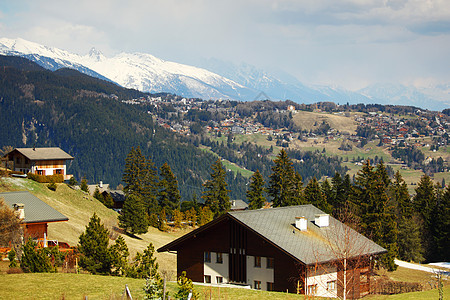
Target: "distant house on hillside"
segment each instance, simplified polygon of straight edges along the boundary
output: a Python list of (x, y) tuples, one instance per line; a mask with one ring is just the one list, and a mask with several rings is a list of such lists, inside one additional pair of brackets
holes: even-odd
[(324, 297), (342, 297), (345, 289), (348, 299), (357, 298), (369, 293), (371, 286), (371, 273), (373, 265), (373, 256), (387, 251), (342, 223), (326, 214), (312, 205), (300, 205), (287, 207), (229, 212), (201, 227), (158, 249), (158, 252), (177, 251), (177, 272), (179, 276), (184, 270), (193, 281), (216, 284), (231, 283), (250, 286), (255, 289), (274, 291), (286, 291)]
[(231, 207), (230, 208), (231, 211), (245, 210), (248, 209), (248, 205), (245, 201), (238, 199), (234, 200), (230, 200)]
[(0, 199), (4, 200), (7, 206), (14, 210), (18, 216), (22, 220), (22, 224), (24, 231), (24, 237), (26, 238), (30, 237), (34, 239), (39, 239), (43, 240), (47, 238), (48, 232), (48, 223), (68, 221), (68, 218), (32, 194), (26, 191), (21, 191), (17, 192), (12, 192), (0, 193)]
[(13, 170), (21, 172), (25, 174), (30, 173), (41, 175), (52, 175), (59, 174), (63, 175), (65, 180), (70, 179), (71, 175), (67, 175), (67, 168), (66, 164), (68, 160), (73, 160), (74, 158), (58, 147), (47, 147), (45, 148), (17, 148), (5, 155), (8, 161), (13, 163)]

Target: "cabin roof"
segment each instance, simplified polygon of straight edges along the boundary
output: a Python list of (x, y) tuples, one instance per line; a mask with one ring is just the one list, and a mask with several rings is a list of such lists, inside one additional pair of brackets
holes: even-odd
[(73, 160), (74, 158), (70, 155), (58, 147), (45, 147), (43, 148), (16, 148), (12, 151), (6, 155), (9, 155), (16, 151), (20, 153), (26, 157), (31, 160)]
[(38, 198), (27, 191), (20, 191), (16, 192), (10, 192), (0, 193), (0, 199), (3, 198), (7, 206), (14, 210), (14, 204), (24, 204), (24, 208), (25, 216), (23, 223), (41, 223), (50, 222), (67, 221), (68, 217), (59, 212), (55, 209)]
[[(329, 215), (329, 225), (325, 227), (320, 227), (314, 223), (316, 215), (322, 215), (326, 213), (310, 204), (304, 205), (275, 208), (229, 212), (215, 220), (197, 229), (158, 249), (159, 252), (172, 250), (177, 246), (188, 241), (197, 234), (220, 222), (224, 221), (227, 218), (240, 224), (252, 231), (265, 240), (289, 255), (307, 265), (334, 260), (340, 258), (345, 248), (347, 258), (355, 257), (365, 255), (373, 255), (386, 252), (386, 250), (372, 241)], [(307, 231), (301, 231), (295, 227), (295, 218), (304, 216), (307, 220)]]

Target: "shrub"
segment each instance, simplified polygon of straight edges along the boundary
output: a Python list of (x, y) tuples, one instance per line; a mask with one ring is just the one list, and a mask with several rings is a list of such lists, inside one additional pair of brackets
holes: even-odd
[(47, 185), (47, 186), (50, 190), (55, 191), (56, 191), (57, 187), (56, 183), (52, 182)]
[(375, 293), (378, 294), (383, 294), (385, 295), (396, 294), (414, 292), (420, 291), (424, 290), (422, 284), (413, 282), (404, 282), (388, 280), (378, 280), (377, 283)]
[(64, 177), (62, 174), (48, 175), (41, 175), (30, 173), (28, 173), (27, 176), (28, 178), (40, 183), (60, 183), (64, 182)]

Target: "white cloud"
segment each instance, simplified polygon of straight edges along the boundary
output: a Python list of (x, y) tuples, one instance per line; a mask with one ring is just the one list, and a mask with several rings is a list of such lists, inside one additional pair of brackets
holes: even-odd
[(188, 63), (199, 57), (215, 57), (236, 62), (246, 62), (260, 66), (274, 66), (285, 70), (309, 82), (321, 82), (328, 81), (350, 87), (380, 80), (412, 81), (416, 78), (433, 78), (450, 81), (450, 74), (445, 65), (450, 48), (450, 2), (445, 0), (346, 0), (340, 1), (318, 0), (237, 0), (221, 1), (199, 0), (141, 0), (121, 1), (97, 0), (63, 1), (51, 0), (34, 2), (18, 0), (6, 7), (0, 4), (0, 35), (8, 37), (20, 37), (82, 54), (94, 46), (109, 56), (121, 51), (132, 52), (146, 52), (165, 59)]

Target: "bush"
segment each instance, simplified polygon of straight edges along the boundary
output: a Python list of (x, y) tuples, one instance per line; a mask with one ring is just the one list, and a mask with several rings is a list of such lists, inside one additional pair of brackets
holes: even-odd
[(383, 294), (385, 295), (396, 294), (414, 292), (420, 291), (424, 290), (422, 284), (413, 282), (402, 282), (398, 281), (386, 280), (383, 280), (385, 279), (377, 281), (375, 292), (377, 294)]
[(27, 176), (28, 178), (40, 183), (60, 183), (64, 182), (64, 177), (62, 174), (48, 175), (41, 175), (30, 173), (28, 173)]
[(57, 187), (56, 183), (52, 182), (47, 185), (47, 186), (50, 190), (55, 191), (56, 191)]

